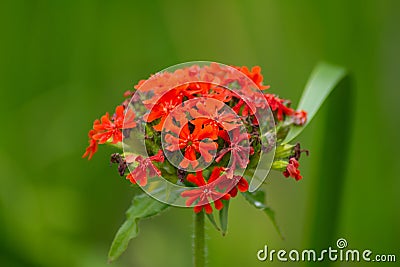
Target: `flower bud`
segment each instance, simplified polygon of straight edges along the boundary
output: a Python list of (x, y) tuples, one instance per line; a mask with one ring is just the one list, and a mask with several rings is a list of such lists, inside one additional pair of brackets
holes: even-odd
[(285, 171), (287, 167), (288, 163), (289, 165), (288, 161), (282, 160), (278, 160), (273, 162), (271, 168), (274, 170), (281, 171)]
[(288, 158), (293, 155), (295, 145), (285, 144), (281, 144), (276, 148), (275, 153), (275, 158), (278, 159)]

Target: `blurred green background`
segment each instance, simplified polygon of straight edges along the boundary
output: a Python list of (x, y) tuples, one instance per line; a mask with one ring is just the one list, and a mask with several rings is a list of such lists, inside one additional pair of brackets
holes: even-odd
[[(80, 158), (87, 144), (87, 133), (93, 120), (107, 111), (112, 112), (122, 98), (122, 93), (150, 74), (177, 63), (195, 60), (206, 60), (235, 65), (261, 65), (266, 81), (272, 85), (271, 91), (296, 103), (314, 65), (322, 60), (347, 67), (355, 77), (355, 95), (352, 99), (354, 121), (343, 195), (338, 194), (339, 220), (335, 236), (346, 238), (351, 248), (370, 249), (377, 253), (396, 254), (399, 262), (400, 216), (400, 180), (398, 175), (400, 122), (399, 109), (400, 31), (400, 1), (313, 1), (180, 1), (104, 1), (82, 0), (28, 1), (15, 0), (0, 2), (0, 109), (2, 116), (0, 159), (0, 266), (107, 266), (106, 259), (108, 248), (116, 231), (123, 220), (132, 195), (128, 182), (118, 176), (115, 166), (109, 167), (109, 156), (114, 150), (103, 146), (90, 162)], [(277, 218), (287, 239), (281, 240), (264, 214), (252, 208), (240, 197), (231, 203), (229, 233), (225, 238), (209, 226), (209, 266), (282, 266), (279, 262), (258, 262), (256, 252), (266, 244), (273, 249), (308, 248), (312, 232), (322, 236), (326, 234), (310, 227), (314, 212), (313, 208), (318, 201), (316, 184), (318, 177), (312, 176), (321, 148), (323, 117), (318, 116), (299, 138), (303, 146), (311, 150), (310, 156), (301, 160), (304, 179), (298, 183), (275, 172), (267, 179), (268, 201), (277, 212)], [(128, 251), (113, 266), (191, 266), (191, 210), (174, 208), (155, 218), (141, 222), (140, 236), (130, 244)], [(338, 263), (334, 266), (354, 266), (358, 264)], [(343, 141), (336, 140), (339, 147)]]

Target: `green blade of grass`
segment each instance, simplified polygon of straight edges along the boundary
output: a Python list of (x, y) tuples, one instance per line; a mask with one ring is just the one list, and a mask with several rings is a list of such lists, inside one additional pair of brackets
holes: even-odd
[[(310, 247), (317, 249), (323, 249), (329, 246), (335, 247), (337, 238), (341, 237), (338, 232), (339, 217), (341, 213), (341, 205), (349, 152), (349, 147), (351, 143), (352, 110), (353, 104), (351, 80), (348, 76), (340, 82), (328, 100), (324, 116), (325, 126), (323, 133), (323, 139), (320, 147), (319, 156), (316, 162), (315, 174), (314, 172), (310, 178), (314, 180), (314, 195), (311, 201), (313, 204), (312, 212), (309, 217)], [(333, 262), (326, 261), (318, 264), (318, 266), (330, 266)], [(310, 263), (310, 265), (317, 266), (314, 264)]]
[[(307, 223), (308, 227), (307, 247), (320, 251), (330, 246), (335, 247), (336, 242), (339, 218), (344, 181), (346, 173), (347, 161), (351, 136), (352, 106), (353, 108), (352, 87), (351, 80), (344, 69), (323, 63), (318, 65), (313, 72), (311, 76), (301, 99), (298, 109), (303, 109), (308, 112), (308, 119), (307, 124), (302, 127), (295, 127), (289, 132), (284, 141), (286, 143), (294, 139), (312, 119), (322, 106), (324, 122), (322, 134), (322, 142), (318, 147), (318, 151), (314, 151), (319, 157), (313, 162), (314, 166), (312, 175), (307, 178), (313, 181), (313, 194), (310, 201), (311, 205)], [(332, 263), (326, 260), (322, 262), (309, 262), (306, 266), (328, 266)], [(326, 105), (322, 105), (325, 101)]]
[(335, 66), (325, 63), (319, 63), (313, 71), (308, 81), (304, 91), (297, 108), (299, 110), (304, 109), (307, 113), (307, 121), (305, 125), (301, 126), (295, 126), (291, 128), (283, 142), (284, 143), (288, 143), (300, 134), (304, 129), (311, 121), (326, 99), (341, 80), (345, 77), (346, 73), (345, 69), (341, 67)]

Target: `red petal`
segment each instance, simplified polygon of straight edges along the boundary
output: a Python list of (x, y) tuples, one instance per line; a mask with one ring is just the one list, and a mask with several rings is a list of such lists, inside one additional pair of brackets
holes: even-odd
[(189, 129), (188, 124), (185, 124), (182, 129), (180, 133), (179, 132), (180, 139), (184, 140), (188, 140), (188, 136), (190, 133)]
[(209, 151), (217, 150), (217, 146), (219, 146), (214, 142), (209, 143), (201, 142), (200, 141), (199, 147), (199, 151), (201, 155), (204, 159), (207, 163), (208, 162), (212, 161), (213, 157), (213, 156)]
[(217, 210), (221, 210), (223, 208), (223, 204), (221, 200), (220, 201), (219, 199), (215, 201), (214, 204), (214, 205)]
[(194, 212), (197, 213), (201, 212), (203, 208), (203, 206), (195, 206), (194, 208)]
[(165, 140), (167, 144), (166, 149), (169, 151), (175, 151), (181, 149), (181, 147), (179, 145), (179, 139), (176, 137), (170, 134), (166, 134), (165, 136)]
[(147, 122), (151, 122), (155, 120), (156, 119), (160, 118), (162, 115), (163, 114), (158, 105), (156, 105), (156, 107), (155, 105), (149, 114), (148, 114), (146, 118)]
[(161, 119), (161, 121), (156, 125), (152, 127), (155, 129), (155, 130), (160, 132), (161, 131), (162, 131), (164, 125), (165, 119), (166, 121), (166, 116), (162, 116)]
[(122, 134), (121, 130), (115, 130), (113, 134), (113, 142), (111, 143), (115, 144), (121, 142), (122, 142)]
[(210, 204), (206, 204), (205, 203), (204, 208), (207, 214), (211, 214), (212, 212), (212, 208)]
[(194, 175), (190, 173), (187, 177), (187, 181), (188, 181), (197, 185), (198, 186), (202, 186), (206, 185), (204, 178), (202, 174), (202, 171), (198, 171), (197, 170), (196, 175)]
[(214, 168), (209, 178), (208, 183), (210, 183), (218, 179), (219, 177), (220, 179), (220, 175), (221, 171), (225, 168), (221, 167), (214, 167)]
[(185, 153), (185, 158), (191, 161), (195, 161), (196, 159), (196, 154), (194, 148), (191, 146), (190, 146), (186, 148)]
[(239, 191), (244, 192), (246, 192), (248, 189), (249, 185), (246, 179), (242, 178), (241, 178), (238, 183), (237, 186), (239, 190)]
[(229, 195), (233, 198), (234, 196), (235, 198), (238, 192), (237, 187), (235, 187), (231, 189), (229, 193)]

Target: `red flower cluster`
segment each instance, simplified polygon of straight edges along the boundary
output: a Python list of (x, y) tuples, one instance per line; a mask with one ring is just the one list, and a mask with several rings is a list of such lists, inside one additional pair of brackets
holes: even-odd
[[(117, 107), (112, 117), (107, 113), (93, 123), (93, 129), (89, 131), (89, 144), (83, 156), (91, 159), (99, 144), (117, 144), (121, 142), (125, 131), (136, 127), (139, 121), (148, 124), (159, 138), (148, 139), (147, 142), (154, 142), (155, 147), (161, 148), (161, 141), (165, 144), (166, 153), (181, 153), (183, 157), (179, 164), (179, 168), (186, 169), (190, 167), (194, 169), (200, 165), (200, 161), (206, 163), (211, 174), (206, 178), (201, 170), (194, 173), (183, 172), (182, 180), (185, 185), (195, 187), (180, 194), (187, 198), (186, 205), (193, 206), (196, 213), (204, 209), (208, 213), (212, 213), (212, 201), (217, 211), (223, 207), (223, 200), (227, 200), (237, 195), (238, 191), (245, 192), (248, 188), (248, 183), (243, 177), (235, 174), (236, 170), (245, 170), (251, 157), (260, 153), (258, 122), (256, 118), (258, 110), (271, 108), (276, 124), (285, 122), (286, 124), (303, 125), (308, 117), (305, 111), (295, 111), (290, 106), (290, 101), (280, 98), (273, 94), (265, 93), (270, 86), (264, 85), (260, 67), (256, 66), (250, 70), (246, 67), (228, 67), (214, 63), (208, 66), (192, 66), (179, 69), (174, 72), (162, 72), (151, 76), (149, 80), (141, 80), (134, 90), (125, 92), (124, 97), (130, 98)], [(134, 184), (145, 186), (150, 178), (162, 175), (163, 169), (155, 167), (154, 162), (164, 163), (164, 153), (160, 149), (157, 154), (147, 157), (126, 155), (122, 164), (137, 166), (125, 177)], [(298, 161), (294, 158), (286, 157), (287, 167), (283, 175), (293, 177), (297, 180), (301, 179)], [(149, 111), (138, 119), (129, 106), (129, 101), (140, 101)], [(137, 96), (136, 92), (147, 96), (146, 101)], [(226, 88), (238, 88), (238, 90), (231, 90)]]

